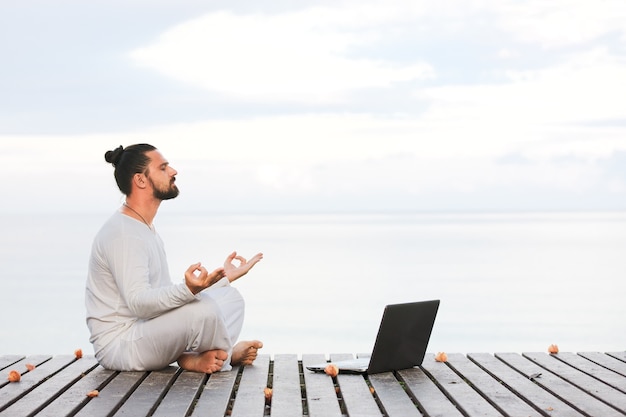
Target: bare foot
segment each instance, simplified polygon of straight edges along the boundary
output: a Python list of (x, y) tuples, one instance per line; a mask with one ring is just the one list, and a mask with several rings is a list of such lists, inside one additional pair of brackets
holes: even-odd
[(177, 361), (180, 367), (186, 370), (196, 372), (207, 373), (209, 374), (220, 371), (225, 361), (228, 357), (227, 351), (219, 350), (211, 350), (199, 353), (195, 352), (185, 352), (179, 357)]
[(263, 347), (263, 342), (256, 340), (252, 341), (243, 341), (239, 342), (234, 346), (231, 358), (231, 365), (235, 366), (238, 365), (251, 365), (257, 357), (257, 350)]

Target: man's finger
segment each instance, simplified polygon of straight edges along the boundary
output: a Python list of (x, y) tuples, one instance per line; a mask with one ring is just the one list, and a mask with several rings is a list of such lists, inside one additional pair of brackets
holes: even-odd
[(201, 265), (201, 263), (199, 262), (194, 264), (193, 264), (189, 266), (186, 272), (192, 273), (196, 271)]

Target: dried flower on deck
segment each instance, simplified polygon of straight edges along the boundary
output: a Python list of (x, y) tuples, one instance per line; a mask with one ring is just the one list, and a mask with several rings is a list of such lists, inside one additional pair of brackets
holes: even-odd
[(559, 352), (559, 349), (557, 345), (555, 344), (551, 344), (548, 349), (548, 352), (552, 354), (555, 354)]
[(446, 353), (444, 352), (438, 352), (435, 357), (435, 361), (440, 362), (447, 362), (448, 358)]
[(26, 367), (28, 371), (31, 371), (35, 369), (36, 367), (35, 365), (28, 363), (24, 365), (26, 366), (24, 367)]
[(339, 371), (337, 365), (330, 363), (332, 364), (329, 364), (325, 367), (324, 372), (328, 375), (332, 377), (336, 377), (338, 375)]
[(96, 397), (99, 395), (99, 391), (97, 390), (93, 390), (89, 392), (86, 395), (91, 398)]
[(82, 358), (83, 355), (82, 350), (83, 349), (78, 348), (80, 349), (76, 349), (74, 352), (75, 357), (78, 359)]
[(264, 390), (265, 404), (269, 406), (271, 405), (272, 395), (273, 391), (272, 388), (266, 387)]
[(18, 371), (14, 370), (10, 370), (8, 374), (8, 381), (11, 382), (19, 382), (21, 378), (21, 374)]

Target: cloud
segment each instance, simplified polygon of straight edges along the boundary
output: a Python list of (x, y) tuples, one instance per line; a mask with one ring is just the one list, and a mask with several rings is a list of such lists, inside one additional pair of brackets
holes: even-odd
[(433, 101), (432, 111), (440, 111), (440, 115), (431, 117), (462, 119), (492, 118), (496, 121), (504, 119), (508, 123), (515, 120), (539, 122), (566, 123), (577, 121), (619, 118), (626, 118), (626, 62), (623, 57), (610, 54), (606, 48), (599, 47), (591, 50), (564, 57), (560, 62), (551, 66), (534, 69), (508, 69), (503, 74), (503, 79), (487, 84), (453, 85), (419, 89), (415, 94), (419, 98)]
[(621, 34), (622, 38), (626, 35), (626, 28), (623, 23), (626, 18), (626, 5), (621, 0), (608, 0), (600, 2), (590, 2), (583, 0), (562, 0), (546, 2), (539, 0), (521, 1), (492, 2), (494, 8), (498, 17), (498, 26), (504, 31), (513, 34), (516, 39), (523, 42), (537, 44), (546, 49), (551, 49), (575, 45), (585, 44), (612, 33)]
[[(353, 211), (472, 210), (507, 210), (620, 209), (619, 196), (624, 194), (626, 177), (610, 170), (620, 161), (616, 156), (592, 161), (574, 157), (540, 161), (511, 158), (494, 162), (491, 158), (423, 158), (409, 154), (397, 154), (367, 160), (333, 161), (315, 165), (255, 164), (185, 164), (181, 170), (180, 185), (183, 190), (179, 203), (228, 211), (246, 211), (252, 207), (258, 211)], [(215, 206), (216, 196), (220, 204)]]
[[(386, 209), (622, 207), (626, 180), (617, 168), (626, 150), (626, 59), (624, 55), (623, 5), (613, 0), (590, 6), (586, 2), (448, 1), (391, 1), (383, 2), (327, 2), (327, 6), (273, 4), (271, 12), (258, 6), (210, 11), (185, 22), (177, 18), (158, 36), (155, 27), (166, 27), (165, 20), (140, 36), (147, 43), (137, 49), (137, 39), (125, 46), (130, 69), (117, 60), (115, 69), (124, 75), (113, 89), (85, 79), (99, 94), (115, 92), (109, 105), (125, 117), (108, 119), (96, 104), (80, 106), (97, 116), (106, 129), (94, 128), (93, 121), (67, 107), (42, 105), (48, 118), (71, 117), (71, 124), (84, 123), (93, 134), (3, 135), (0, 139), (0, 162), (11, 194), (38, 187), (43, 178), (52, 185), (36, 195), (23, 197), (26, 205), (39, 204), (43, 200), (57, 203), (60, 190), (72, 196), (57, 204), (98, 204), (117, 199), (98, 194), (104, 188), (117, 195), (110, 168), (102, 159), (105, 150), (142, 141), (157, 145), (180, 173), (181, 205), (212, 207), (217, 197), (219, 209), (257, 208), (322, 209)], [(24, 103), (44, 103), (25, 97)], [(111, 67), (97, 69), (109, 75)], [(22, 120), (7, 112), (10, 120)]]
[(176, 79), (213, 91), (246, 99), (306, 102), (324, 102), (340, 100), (346, 91), (377, 87), (388, 87), (393, 83), (433, 77), (433, 70), (430, 65), (420, 62), (401, 64), (370, 58), (357, 58), (349, 56), (351, 48), (362, 46), (380, 35), (367, 30), (367, 26), (381, 20), (381, 15), (362, 11), (355, 16), (340, 9), (313, 8), (303, 11), (268, 15), (258, 14), (238, 15), (228, 12), (212, 13), (174, 27), (160, 36), (156, 43), (133, 51), (130, 56), (139, 65), (149, 67)]
[[(314, 159), (329, 136), (339, 149), (350, 139), (361, 140), (352, 152), (355, 157), (371, 155), (367, 141), (384, 140), (387, 154), (400, 148), (437, 155), (502, 155), (518, 144), (532, 143), (533, 153), (538, 154), (536, 143), (557, 139), (561, 142), (570, 125), (626, 119), (626, 63), (622, 55), (605, 45), (584, 43), (622, 29), (615, 17), (626, 10), (620, 3), (610, 1), (592, 9), (584, 2), (549, 4), (533, 2), (522, 9), (520, 2), (447, 2), (438, 6), (423, 2), (394, 2), (340, 3), (333, 7), (313, 7), (278, 14), (215, 12), (179, 25), (162, 34), (155, 43), (134, 51), (131, 55), (136, 62), (174, 78), (224, 95), (262, 102), (289, 101), (312, 104), (345, 100), (356, 91), (377, 88), (387, 91), (396, 83), (421, 80), (405, 89), (422, 108), (417, 114), (410, 106), (398, 107), (397, 117), (366, 112), (360, 116), (349, 110), (331, 116), (300, 108), (300, 115), (259, 118), (252, 120), (221, 123), (220, 137), (228, 137), (232, 143), (236, 132), (246, 133), (246, 149), (263, 149), (251, 137), (263, 136), (264, 145), (273, 145), (296, 158), (303, 153)], [(476, 37), (491, 17), (503, 35), (553, 49), (572, 43), (579, 47), (556, 51), (539, 65), (534, 54), (515, 42), (503, 48), (494, 42), (492, 53), (493, 64), (488, 73), (471, 75), (476, 78), (464, 84), (447, 81), (437, 55), (405, 50), (415, 58), (408, 64), (397, 56), (390, 58), (371, 46), (397, 41), (403, 33), (417, 37), (424, 36), (434, 44), (450, 36), (455, 36), (457, 49), (463, 46), (466, 39)], [(563, 22), (573, 15), (575, 25), (586, 23), (583, 39), (569, 39), (570, 28)], [(614, 140), (598, 137), (598, 150)], [(352, 107), (358, 108), (358, 95), (352, 95)], [(558, 43), (550, 30), (563, 35)], [(251, 125), (258, 126), (257, 133), (245, 130)], [(310, 146), (309, 138), (322, 146)], [(398, 96), (395, 103), (407, 103)], [(339, 156), (349, 154), (338, 149)], [(367, 127), (374, 134), (364, 134)], [(292, 129), (299, 122), (301, 129)]]

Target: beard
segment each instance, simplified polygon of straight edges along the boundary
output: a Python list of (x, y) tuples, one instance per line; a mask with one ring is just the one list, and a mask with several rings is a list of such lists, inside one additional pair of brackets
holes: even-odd
[(153, 189), (153, 196), (160, 200), (167, 200), (175, 198), (179, 195), (179, 188), (175, 185), (173, 179), (170, 183), (169, 187), (163, 189), (156, 186), (149, 176), (148, 179)]

